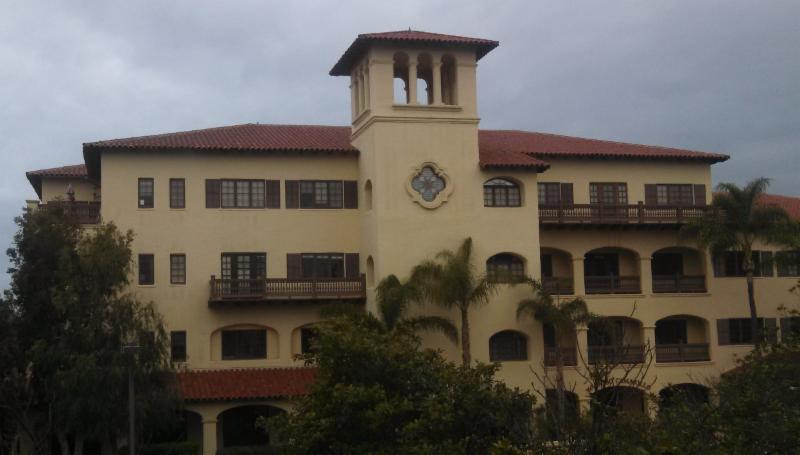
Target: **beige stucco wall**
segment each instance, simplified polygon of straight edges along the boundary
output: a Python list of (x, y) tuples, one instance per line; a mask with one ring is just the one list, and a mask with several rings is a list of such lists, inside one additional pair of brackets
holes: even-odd
[(42, 177), (42, 194), (41, 201), (45, 202), (53, 200), (68, 200), (67, 189), (72, 184), (76, 201), (94, 201), (99, 200), (100, 194), (100, 189), (95, 185), (84, 179)]

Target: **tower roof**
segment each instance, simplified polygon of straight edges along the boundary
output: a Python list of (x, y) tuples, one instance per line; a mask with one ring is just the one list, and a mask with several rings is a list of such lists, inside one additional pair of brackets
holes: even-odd
[(478, 60), (499, 45), (498, 41), (483, 39), (410, 30), (375, 33), (359, 34), (358, 36), (340, 58), (330, 71), (330, 76), (348, 76), (352, 66), (373, 43), (387, 43), (406, 44), (410, 43), (423, 46), (474, 48), (476, 52), (476, 60)]

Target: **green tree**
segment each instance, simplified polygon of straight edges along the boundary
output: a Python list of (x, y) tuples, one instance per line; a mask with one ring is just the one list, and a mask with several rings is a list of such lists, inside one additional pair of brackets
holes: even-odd
[(456, 251), (444, 250), (438, 253), (435, 260), (427, 260), (413, 268), (410, 281), (422, 294), (426, 298), (436, 304), (448, 309), (455, 308), (460, 312), (460, 326), (462, 361), (463, 366), (471, 365), (469, 312), (472, 307), (486, 304), (496, 290), (497, 283), (484, 274), (477, 273), (472, 262), (472, 239), (467, 237)]
[[(593, 320), (594, 316), (590, 313), (584, 300), (580, 298), (562, 299), (558, 296), (554, 296), (543, 289), (540, 283), (532, 279), (525, 280), (530, 286), (533, 292), (533, 297), (519, 301), (517, 309), (517, 318), (532, 316), (538, 321), (553, 328), (555, 342), (556, 386), (556, 409), (554, 430), (559, 437), (560, 430), (564, 428), (566, 423), (566, 387), (564, 379), (563, 343), (570, 336), (573, 347), (577, 347), (577, 334), (576, 329), (579, 324), (585, 324)], [(550, 409), (545, 411), (551, 413)]]
[(682, 237), (696, 238), (700, 246), (717, 255), (730, 250), (741, 252), (743, 256), (742, 267), (746, 277), (748, 302), (751, 320), (752, 334), (760, 334), (764, 331), (759, 328), (753, 284), (754, 269), (753, 252), (754, 245), (758, 242), (781, 246), (796, 246), (798, 242), (798, 226), (784, 209), (778, 206), (763, 204), (761, 200), (769, 185), (769, 178), (759, 178), (750, 182), (742, 188), (732, 183), (722, 183), (717, 186), (717, 193), (712, 201), (713, 210), (685, 226), (681, 233)]
[(420, 339), (409, 331), (387, 331), (381, 321), (364, 315), (353, 314), (323, 321), (318, 327), (316, 350), (303, 356), (317, 367), (317, 375), (310, 394), (299, 400), (295, 409), (287, 415), (272, 418), (269, 423), (271, 439), (283, 453), (314, 454), (348, 453), (355, 454), (430, 454), (484, 454), (496, 442), (505, 439), (519, 446), (526, 446), (530, 438), (533, 397), (528, 393), (509, 388), (493, 377), (497, 367), (490, 365), (479, 365), (475, 368), (455, 366), (433, 350), (420, 350)]
[(169, 424), (177, 403), (173, 379), (168, 363), (166, 335), (161, 319), (152, 303), (142, 303), (125, 292), (130, 274), (132, 232), (122, 233), (112, 224), (101, 224), (90, 231), (81, 229), (70, 216), (57, 210), (31, 212), (17, 219), (19, 230), (8, 253), (11, 260), (12, 285), (2, 304), (15, 334), (15, 355), (10, 368), (3, 370), (3, 381), (13, 382), (15, 396), (10, 398), (16, 426), (31, 438), (36, 453), (49, 453), (49, 441), (54, 436), (59, 440), (62, 454), (81, 453), (86, 439), (102, 442), (106, 453), (111, 452), (113, 441), (126, 434), (127, 410), (127, 375), (128, 359), (120, 350), (125, 343), (138, 342), (142, 347), (135, 363), (137, 418), (141, 436), (146, 438), (148, 428), (158, 428)]
[(422, 297), (420, 292), (412, 283), (400, 281), (395, 275), (391, 274), (382, 280), (376, 288), (376, 296), (378, 312), (381, 319), (386, 326), (388, 330), (409, 331), (414, 332), (422, 330), (440, 332), (456, 344), (458, 341), (458, 331), (452, 321), (447, 318), (436, 316), (408, 316), (409, 309), (411, 304), (420, 302)]

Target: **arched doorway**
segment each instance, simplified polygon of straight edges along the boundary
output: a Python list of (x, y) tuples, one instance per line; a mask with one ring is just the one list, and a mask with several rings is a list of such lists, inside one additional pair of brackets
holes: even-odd
[(260, 421), (286, 412), (276, 407), (263, 405), (248, 405), (231, 408), (218, 415), (218, 446), (222, 449), (234, 447), (262, 447), (269, 446), (270, 440), (268, 432), (259, 425)]
[(662, 389), (659, 393), (659, 405), (660, 409), (665, 409), (677, 403), (685, 403), (689, 405), (700, 405), (709, 403), (709, 388), (699, 384), (691, 383), (684, 383), (669, 386)]

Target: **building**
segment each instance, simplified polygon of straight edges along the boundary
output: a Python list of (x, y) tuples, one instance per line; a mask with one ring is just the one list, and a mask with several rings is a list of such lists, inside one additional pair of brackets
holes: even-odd
[[(576, 344), (566, 350), (568, 382), (582, 384), (576, 360), (623, 355), (626, 363), (642, 362), (646, 345), (654, 347), (655, 361), (650, 370), (657, 392), (672, 385), (697, 384), (734, 366), (734, 357), (751, 349), (745, 285), (737, 254), (713, 259), (677, 235), (680, 225), (704, 212), (711, 198), (711, 165), (728, 160), (727, 155), (520, 131), (479, 129), (476, 75), (478, 61), (499, 44), (495, 41), (411, 31), (359, 35), (332, 68), (330, 75), (350, 77), (351, 127), (248, 124), (83, 144), (84, 164), (29, 172), (28, 177), (40, 198), (39, 209), (64, 204), (89, 226), (101, 219), (136, 231), (134, 292), (157, 303), (172, 334), (172, 359), (186, 365), (181, 382), (189, 411), (190, 438), (203, 441), (203, 454), (247, 440), (235, 427), (256, 410), (290, 409), (292, 397), (303, 394), (314, 373), (292, 358), (306, 346), (322, 303), (344, 299), (374, 309), (374, 285), (390, 272), (405, 277), (416, 263), (472, 237), (477, 266), (533, 275), (562, 296), (585, 296), (591, 309), (617, 322), (625, 338), (615, 340), (581, 327)], [(475, 360), (503, 362), (500, 377), (512, 386), (531, 387), (531, 369), (553, 364), (553, 339), (539, 322), (516, 318), (516, 304), (530, 291), (505, 285), (491, 303), (471, 313), (471, 343)], [(776, 267), (764, 260), (754, 290), (766, 326), (789, 330), (777, 307), (797, 303), (787, 290), (797, 281), (798, 267)], [(458, 348), (437, 335), (425, 335), (425, 342), (458, 360)], [(624, 406), (644, 408), (641, 393), (633, 390), (624, 393)], [(758, 258), (778, 254), (775, 247), (762, 245)], [(796, 206), (795, 198), (769, 201)], [(424, 312), (444, 314), (442, 309), (426, 308)]]

